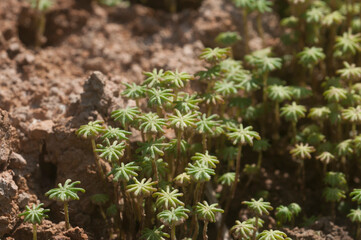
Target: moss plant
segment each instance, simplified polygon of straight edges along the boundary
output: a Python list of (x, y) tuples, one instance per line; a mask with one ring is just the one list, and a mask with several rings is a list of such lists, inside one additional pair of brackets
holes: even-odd
[(319, 64), (324, 58), (325, 60), (325, 55), (322, 48), (314, 47), (308, 48), (310, 47), (305, 47), (302, 52), (301, 52), (297, 55), (299, 59), (299, 63), (301, 64), (308, 69), (309, 73), (309, 77), (312, 85), (313, 90), (317, 90), (318, 84), (317, 86), (317, 81), (318, 80), (313, 77), (313, 70), (317, 64)]
[(361, 209), (359, 208), (355, 209), (351, 209), (349, 214), (347, 216), (352, 222), (356, 222), (357, 226), (356, 237), (355, 239), (360, 239), (360, 233), (361, 235), (360, 231), (361, 217)]
[(282, 226), (288, 222), (292, 223), (293, 225), (295, 217), (300, 213), (301, 209), (301, 207), (296, 203), (291, 203), (290, 205), (286, 206), (280, 205), (278, 208), (277, 206), (275, 214), (277, 221), (277, 223)]
[(141, 239), (146, 240), (165, 240), (165, 239), (170, 237), (170, 235), (164, 232), (163, 231), (164, 225), (159, 226), (161, 227), (155, 227), (152, 229), (147, 228), (143, 230), (142, 234)]
[(328, 172), (324, 178), (324, 181), (326, 185), (326, 187), (323, 192), (323, 195), (326, 200), (326, 201), (331, 203), (331, 215), (334, 220), (336, 216), (336, 208), (335, 204), (341, 201), (341, 199), (345, 198), (345, 191), (347, 188), (347, 184), (344, 173), (338, 172)]
[(106, 223), (108, 224), (108, 221), (104, 210), (103, 207), (109, 200), (109, 196), (105, 194), (95, 194), (91, 196), (91, 200), (94, 204), (99, 206), (100, 211), (101, 215)]
[(204, 222), (203, 235), (203, 240), (208, 240), (207, 230), (208, 228), (208, 223), (211, 222), (215, 222), (216, 220), (216, 215), (217, 213), (221, 213), (225, 212), (221, 209), (219, 208), (217, 208), (217, 203), (209, 205), (206, 201), (203, 201), (203, 203), (198, 202), (195, 208), (195, 211), (198, 216), (198, 218)]
[(249, 50), (248, 42), (249, 42), (248, 22), (248, 20), (247, 18), (250, 12), (251, 13), (254, 9), (254, 0), (233, 0), (235, 6), (241, 8), (242, 12), (243, 22), (243, 32), (245, 49), (245, 53), (247, 54)]
[(35, 27), (36, 31), (35, 36), (35, 47), (41, 47), (45, 42), (44, 37), (44, 33), (46, 25), (46, 18), (45, 13), (53, 4), (53, 0), (30, 0), (31, 6), (36, 12), (35, 15)]
[(267, 149), (271, 146), (270, 145), (267, 139), (259, 139), (261, 140), (257, 140), (254, 142), (253, 149), (254, 151), (258, 152), (258, 155), (257, 168), (260, 169), (262, 164), (263, 156), (263, 152), (269, 150)]
[[(242, 37), (236, 32), (223, 32), (219, 34), (218, 34), (216, 38), (215, 37), (215, 41), (223, 47), (231, 47), (241, 40), (242, 40)], [(231, 52), (231, 58), (233, 58), (233, 52)]]
[(180, 206), (184, 206), (184, 203), (177, 198), (183, 196), (183, 193), (177, 193), (180, 192), (176, 189), (172, 190), (171, 189), (168, 185), (166, 188), (166, 190), (162, 190), (162, 189), (158, 192), (154, 193), (152, 196), (157, 198), (156, 202), (156, 206), (163, 209), (169, 209), (172, 207), (174, 208)]
[(37, 205), (33, 204), (31, 209), (29, 206), (24, 207), (27, 209), (24, 212), (18, 215), (19, 217), (24, 216), (24, 222), (30, 222), (33, 226), (33, 240), (37, 240), (37, 224), (41, 224), (43, 220), (43, 219), (49, 217), (45, 214), (51, 210), (47, 209), (45, 209), (41, 207), (45, 204), (41, 203)]
[[(198, 113), (195, 113), (189, 112), (186, 114), (181, 113), (178, 109), (176, 109), (174, 114), (169, 115), (169, 119), (170, 125), (175, 130), (177, 139), (177, 165), (182, 164), (181, 153), (181, 143), (185, 130), (196, 126), (196, 124)], [(171, 169), (172, 173), (174, 172), (174, 169)]]
[(86, 139), (90, 139), (91, 140), (92, 148), (96, 163), (98, 170), (98, 172), (104, 181), (105, 178), (104, 173), (100, 163), (100, 159), (97, 154), (96, 151), (96, 143), (95, 141), (98, 136), (105, 130), (104, 126), (102, 125), (102, 121), (97, 120), (97, 121), (92, 122), (92, 121), (85, 125), (82, 125), (76, 132), (77, 135), (82, 137)]
[(327, 171), (327, 167), (335, 158), (335, 157), (332, 153), (325, 151), (316, 156), (316, 159), (320, 160), (322, 162), (323, 166), (323, 172), (325, 175)]
[[(253, 235), (253, 234), (256, 230), (256, 228), (252, 222), (248, 220), (241, 222), (237, 220), (236, 220), (235, 224), (230, 230), (230, 231), (236, 239), (240, 239), (238, 240), (245, 239), (251, 239)], [(257, 227), (262, 227), (263, 222), (264, 221), (260, 219), (258, 222), (259, 226)]]
[(273, 10), (272, 9), (273, 2), (268, 0), (254, 0), (254, 4), (253, 6), (254, 10), (258, 13), (257, 18), (257, 29), (258, 33), (262, 40), (263, 43), (265, 39), (264, 36), (264, 30), (262, 24), (262, 15)]
[(275, 239), (280, 240), (291, 240), (291, 239), (287, 237), (287, 236), (284, 232), (277, 230), (265, 230), (259, 234), (258, 240), (271, 240)]
[(361, 106), (356, 106), (358, 107), (351, 107), (342, 110), (342, 118), (350, 122), (351, 122), (352, 126), (351, 137), (354, 138), (357, 136), (357, 125), (361, 123)]
[(297, 137), (296, 139), (297, 131), (297, 123), (300, 118), (304, 118), (305, 116), (306, 111), (306, 107), (302, 105), (298, 105), (296, 102), (292, 102), (292, 104), (287, 104), (283, 107), (281, 109), (281, 116), (283, 116), (286, 120), (291, 122), (292, 136), (292, 140), (295, 144), (297, 141)]
[(279, 137), (278, 134), (278, 129), (281, 123), (280, 118), (280, 103), (281, 103), (287, 100), (291, 100), (292, 96), (292, 91), (290, 87), (289, 86), (276, 85), (272, 85), (267, 88), (268, 96), (275, 104), (274, 110), (275, 122), (277, 130), (277, 138)]
[(161, 212), (157, 215), (157, 218), (165, 225), (171, 228), (171, 240), (176, 240), (176, 231), (175, 227), (180, 224), (182, 224), (188, 217), (188, 213), (191, 211), (182, 206), (175, 208), (171, 208), (171, 210), (165, 210)]
[(247, 206), (255, 216), (255, 230), (253, 231), (252, 238), (254, 240), (256, 240), (256, 234), (258, 231), (258, 224), (259, 218), (263, 216), (264, 215), (269, 215), (269, 211), (273, 209), (269, 202), (264, 202), (262, 197), (259, 200), (251, 199), (251, 201), (244, 201), (241, 203), (247, 205)]
[(49, 197), (50, 199), (62, 202), (64, 205), (64, 211), (65, 217), (66, 229), (70, 228), (69, 218), (69, 214), (68, 210), (69, 202), (73, 200), (79, 200), (79, 195), (78, 197), (77, 192), (81, 192), (83, 193), (86, 191), (82, 188), (79, 188), (74, 186), (80, 184), (80, 181), (78, 181), (72, 182), (71, 179), (67, 179), (63, 185), (60, 183), (58, 184), (58, 188), (56, 188), (52, 189), (45, 193), (45, 195)]
[(305, 159), (310, 159), (311, 157), (311, 153), (315, 152), (316, 151), (314, 147), (309, 145), (308, 143), (304, 144), (305, 143), (299, 143), (301, 144), (296, 144), (295, 147), (290, 150), (290, 154), (291, 153), (293, 158), (300, 166), (299, 171), (299, 175), (301, 178), (302, 186), (301, 184), (302, 190), (303, 190), (305, 186), (306, 176), (305, 169), (305, 165), (304, 163)]
[(204, 153), (208, 148), (207, 143), (207, 137), (208, 137), (215, 133), (215, 128), (219, 126), (220, 126), (221, 121), (220, 120), (216, 120), (218, 117), (218, 115), (214, 114), (208, 117), (207, 118), (206, 114), (203, 114), (200, 119), (196, 122), (196, 128), (198, 132), (202, 134), (202, 144)]
[[(230, 59), (230, 48), (207, 48), (202, 50), (200, 55), (205, 67), (194, 75), (177, 70), (159, 68), (144, 73), (144, 82), (125, 84), (121, 97), (136, 101), (128, 101), (129, 106), (111, 112), (112, 121), (106, 125), (100, 121), (94, 121), (80, 127), (76, 134), (91, 140), (99, 174), (102, 169), (99, 163), (104, 159), (108, 170), (107, 177), (115, 187), (112, 201), (104, 202), (100, 195), (92, 202), (104, 210), (100, 213), (107, 224), (109, 234), (120, 239), (164, 239), (168, 237), (181, 239), (198, 238), (200, 226), (203, 226), (203, 239), (212, 238), (211, 233), (217, 234), (219, 240), (223, 239), (230, 212), (237, 208), (236, 193), (244, 193), (252, 180), (261, 172), (263, 177), (278, 169), (284, 171), (283, 157), (292, 158), (284, 152), (288, 149), (297, 164), (298, 177), (292, 178), (301, 188), (300, 194), (306, 199), (310, 197), (308, 188), (317, 189), (317, 177), (325, 177), (324, 197), (331, 205), (331, 215), (335, 216), (336, 205), (347, 193), (346, 178), (354, 186), (357, 182), (359, 159), (361, 155), (361, 136), (358, 132), (361, 121), (361, 98), (360, 37), (356, 26), (351, 32), (344, 31), (342, 14), (347, 13), (338, 1), (305, 1), (293, 0), (289, 2), (290, 9), (279, 15), (292, 14), (282, 21), (292, 35), (289, 44), (282, 46), (282, 58), (273, 57), (271, 48), (264, 48), (248, 54), (241, 60)], [(262, 216), (268, 214), (272, 208), (268, 202), (254, 199), (245, 203), (254, 214), (254, 218), (237, 221), (230, 231), (235, 239), (289, 239), (284, 233), (274, 229), (263, 230)], [(293, 225), (301, 209), (299, 205), (281, 202), (275, 213), (278, 226)], [(236, 5), (246, 11), (245, 18), (251, 11), (258, 11), (254, 15), (260, 17), (272, 4), (265, 0), (235, 0)], [(276, 185), (272, 184), (268, 194), (263, 192), (255, 196), (272, 201), (281, 196), (275, 196), (271, 190)], [(224, 43), (232, 45), (237, 36), (230, 34), (218, 38)], [(259, 192), (264, 178), (259, 178), (256, 184), (252, 184), (252, 190)], [(218, 206), (224, 209), (220, 222), (216, 223), (218, 232), (210, 231), (222, 210)], [(361, 197), (357, 189), (351, 196), (358, 201)], [(356, 211), (348, 217), (357, 222), (358, 215)], [(299, 80), (296, 76), (302, 77), (306, 84), (298, 86)], [(344, 172), (344, 174), (326, 172), (330, 169)], [(305, 181), (305, 161), (309, 174)], [(319, 160), (323, 165), (323, 174), (317, 174), (321, 171)], [(311, 161), (314, 151), (317, 161)], [(261, 130), (259, 135), (251, 126)], [(282, 126), (284, 120), (291, 124)], [(245, 42), (249, 37), (242, 35)], [(275, 165), (277, 158), (282, 161)], [(351, 135), (345, 134), (351, 130)], [(326, 38), (333, 36), (333, 40)]]

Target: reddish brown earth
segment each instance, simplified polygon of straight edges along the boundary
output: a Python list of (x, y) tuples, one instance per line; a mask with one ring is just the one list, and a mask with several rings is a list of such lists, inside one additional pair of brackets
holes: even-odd
[[(177, 69), (193, 73), (203, 68), (197, 57), (203, 47), (215, 47), (213, 39), (220, 32), (230, 30), (242, 31), (243, 24), (239, 12), (228, 1), (214, 0), (204, 0), (199, 9), (186, 9), (177, 14), (172, 14), (138, 5), (133, 5), (128, 8), (102, 8), (85, 0), (79, 1), (72, 0), (60, 1), (47, 13), (46, 44), (42, 49), (35, 49), (31, 47), (33, 40), (31, 25), (32, 13), (26, 1), (14, 0), (0, 1), (0, 172), (0, 239), (31, 239), (31, 225), (23, 223), (17, 216), (29, 203), (42, 202), (51, 209), (50, 218), (39, 227), (39, 239), (105, 239), (104, 224), (96, 206), (90, 202), (89, 197), (96, 193), (105, 193), (112, 194), (112, 185), (103, 185), (95, 171), (95, 166), (89, 143), (76, 137), (74, 133), (75, 129), (90, 120), (99, 119), (107, 120), (112, 110), (133, 103), (124, 101), (120, 96), (123, 82), (139, 82), (143, 79), (142, 71), (149, 71), (154, 68)], [(63, 182), (68, 178), (81, 181), (81, 186), (86, 189), (86, 193), (81, 195), (81, 199), (70, 204), (71, 225), (76, 226), (65, 232), (61, 205), (45, 198), (44, 193), (59, 182)], [(294, 239), (351, 239), (345, 229), (326, 219), (322, 219), (307, 228), (284, 229)], [(288, 180), (278, 174), (264, 175), (261, 181), (265, 181), (269, 191), (277, 191), (291, 201), (296, 197), (287, 195)], [(267, 15), (264, 20), (268, 45), (277, 45), (279, 32), (277, 16)], [(260, 40), (253, 29), (255, 15), (250, 17), (251, 48), (256, 49), (260, 47)], [(242, 56), (242, 43), (234, 48), (236, 58)], [(233, 218), (242, 218), (242, 212)], [(269, 224), (274, 225), (272, 218)], [(235, 221), (231, 218), (229, 224)]]

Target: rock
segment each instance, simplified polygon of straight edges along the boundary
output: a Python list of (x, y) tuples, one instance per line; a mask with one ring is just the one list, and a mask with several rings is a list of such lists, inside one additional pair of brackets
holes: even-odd
[(12, 59), (13, 58), (18, 54), (19, 54), (21, 50), (20, 45), (18, 42), (13, 42), (9, 44), (7, 51), (8, 56)]
[[(63, 221), (57, 224), (53, 223), (47, 219), (43, 220), (42, 224), (38, 226), (38, 239), (48, 239), (55, 240), (55, 239), (69, 240), (72, 238), (65, 237), (62, 233), (65, 229), (65, 222)], [(15, 231), (12, 236), (16, 239), (32, 239), (32, 224), (28, 223), (22, 223)], [(54, 237), (57, 236), (57, 238)]]
[(81, 95), (80, 106), (76, 107), (78, 112), (74, 115), (89, 119), (89, 116), (96, 119), (97, 117), (95, 111), (99, 113), (103, 117), (109, 116), (111, 107), (110, 106), (115, 103), (122, 105), (123, 101), (120, 97), (119, 91), (119, 86), (112, 82), (107, 79), (105, 75), (98, 71), (94, 71), (89, 77), (85, 83), (83, 87), (84, 91)]
[(33, 54), (27, 53), (22, 53), (18, 54), (15, 58), (15, 61), (21, 66), (30, 64), (34, 62), (35, 60), (35, 56)]
[(11, 169), (15, 169), (24, 167), (27, 163), (27, 162), (23, 157), (23, 156), (17, 153), (13, 152), (12, 152), (9, 157), (9, 166)]
[(7, 145), (5, 141), (2, 141), (0, 144), (0, 169), (6, 169), (9, 163), (8, 161), (10, 153), (10, 150)]
[(24, 192), (23, 192), (19, 194), (18, 198), (17, 202), (18, 200), (18, 206), (21, 208), (25, 208), (25, 206), (27, 206), (29, 202), (30, 198), (30, 195), (28, 193)]
[(31, 137), (38, 140), (41, 139), (45, 139), (47, 135), (51, 134), (53, 131), (54, 122), (52, 120), (38, 121), (36, 120), (30, 124), (29, 127), (29, 133), (30, 137)]
[(17, 218), (18, 213), (19, 215), (19, 209), (17, 205), (17, 201), (16, 201), (18, 193), (18, 187), (13, 180), (13, 172), (11, 170), (0, 173), (0, 207), (1, 205), (0, 212), (0, 237), (12, 231), (16, 224)]
[(64, 235), (70, 237), (70, 239), (75, 240), (88, 240), (88, 236), (87, 235), (82, 228), (76, 227), (74, 228), (72, 228), (68, 230), (64, 233)]

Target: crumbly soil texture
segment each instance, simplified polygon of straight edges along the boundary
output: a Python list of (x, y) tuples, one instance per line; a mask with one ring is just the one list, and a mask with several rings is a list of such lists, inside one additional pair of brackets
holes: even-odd
[[(2, 0), (0, 6), (0, 239), (26, 240), (32, 237), (32, 226), (16, 216), (23, 211), (25, 206), (40, 201), (51, 210), (49, 216), (38, 229), (38, 239), (80, 240), (85, 239), (107, 239), (108, 234), (98, 208), (90, 200), (90, 196), (97, 193), (112, 193), (112, 185), (103, 183), (97, 175), (90, 144), (76, 137), (74, 131), (81, 125), (96, 119), (108, 121), (111, 111), (135, 103), (123, 99), (120, 94), (124, 87), (122, 83), (131, 82), (140, 83), (144, 78), (141, 72), (159, 68), (170, 70), (178, 69), (193, 74), (203, 69), (203, 63), (197, 58), (203, 47), (215, 47), (214, 38), (222, 31), (242, 31), (244, 25), (239, 11), (228, 0), (205, 0), (195, 5), (189, 4), (172, 15), (160, 7), (139, 5), (136, 1), (127, 7), (103, 7), (90, 0), (59, 0), (46, 14), (45, 42), (41, 48), (34, 48), (33, 13), (27, 1), (15, 0)], [(276, 206), (284, 202), (298, 201), (302, 199), (295, 187), (298, 183), (292, 181), (296, 166), (289, 165), (290, 172), (282, 172), (269, 159), (267, 170), (263, 169), (261, 178), (250, 185), (246, 191), (236, 193), (242, 201), (254, 197), (258, 189), (267, 189), (273, 196), (270, 200)], [(293, 239), (352, 239), (349, 234), (352, 230), (348, 223), (332, 221), (328, 218), (317, 218), (318, 220), (304, 227), (282, 229)], [(79, 180), (86, 191), (79, 200), (70, 203), (71, 226), (77, 226), (66, 231), (61, 205), (46, 198), (44, 193), (66, 179)], [(263, 20), (267, 45), (277, 48), (279, 44), (279, 17), (268, 13)], [(309, 197), (301, 203), (307, 217), (327, 211), (318, 194), (310, 189)], [(255, 30), (255, 18), (252, 14), (249, 18), (250, 48), (254, 50), (260, 48), (261, 41)], [(227, 223), (228, 227), (246, 214), (239, 201), (234, 201)], [(243, 56), (244, 47), (240, 44), (234, 47), (235, 59)], [(275, 219), (269, 218), (268, 225), (275, 226)], [(134, 141), (140, 136), (132, 136)]]

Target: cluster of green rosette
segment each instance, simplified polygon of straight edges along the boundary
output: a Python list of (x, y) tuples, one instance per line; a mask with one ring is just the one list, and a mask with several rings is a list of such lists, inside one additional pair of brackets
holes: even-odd
[[(230, 209), (231, 202), (235, 197), (240, 176), (242, 172), (241, 156), (243, 146), (252, 146), (259, 154), (258, 162), (247, 166), (243, 171), (251, 178), (258, 174), (262, 164), (262, 152), (268, 149), (269, 144), (267, 140), (261, 140), (259, 133), (253, 130), (252, 126), (245, 126), (242, 120), (246, 113), (248, 121), (254, 121), (256, 114), (247, 113), (246, 106), (250, 104), (251, 94), (260, 87), (253, 77), (251, 72), (243, 68), (241, 62), (229, 58), (230, 48), (205, 49), (200, 56), (207, 64), (207, 70), (199, 72), (193, 76), (185, 72), (156, 70), (144, 73), (146, 79), (140, 84), (126, 84), (122, 94), (126, 98), (133, 101), (126, 107), (113, 111), (111, 117), (117, 127), (107, 126), (101, 121), (93, 121), (78, 128), (77, 135), (91, 141), (99, 175), (106, 182), (112, 180), (114, 189), (113, 199), (104, 194), (94, 195), (94, 202), (100, 206), (102, 215), (107, 222), (119, 223), (121, 219), (126, 222), (131, 219), (135, 221), (133, 226), (124, 228), (124, 223), (113, 227), (112, 233), (121, 236), (138, 236), (143, 239), (164, 239), (168, 237), (172, 239), (190, 237), (197, 239), (199, 232), (199, 223), (203, 224), (203, 238), (207, 239), (208, 224), (217, 222), (218, 233), (221, 239), (226, 217)], [(270, 236), (279, 236), (286, 240), (286, 235), (280, 231), (258, 231), (263, 225), (262, 215), (268, 214), (270, 203), (252, 199), (254, 203), (260, 206), (261, 212), (255, 212), (255, 218), (247, 219), (248, 238), (266, 239)], [(237, 222), (232, 231), (235, 237), (244, 239), (245, 235), (244, 230)], [(110, 162), (111, 170), (105, 174), (100, 159)], [(220, 198), (208, 196), (214, 194), (217, 185), (222, 186), (222, 193)], [(240, 96), (240, 92), (248, 88), (247, 96)], [(201, 92), (189, 91), (192, 86), (199, 88)], [(224, 206), (222, 211), (219, 202), (223, 202)], [(128, 140), (133, 136), (138, 136), (132, 141)], [(108, 207), (104, 212), (103, 207)]]

